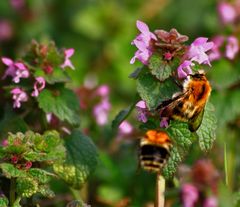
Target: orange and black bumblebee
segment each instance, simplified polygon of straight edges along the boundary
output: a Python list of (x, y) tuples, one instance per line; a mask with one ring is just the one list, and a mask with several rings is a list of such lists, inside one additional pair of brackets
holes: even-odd
[(175, 95), (172, 99), (162, 102), (157, 108), (158, 112), (160, 112), (160, 116), (175, 120), (183, 121), (184, 122), (188, 122), (189, 127), (190, 131), (194, 132), (198, 129), (201, 124), (204, 112), (204, 109), (211, 92), (211, 88), (210, 84), (202, 70), (196, 74), (188, 75), (186, 79), (183, 83), (183, 91), (179, 94)]
[(170, 155), (170, 152), (172, 145), (171, 141), (168, 135), (165, 131), (155, 130), (148, 130), (144, 136), (140, 141), (139, 158), (140, 166), (145, 170), (158, 173), (162, 171), (161, 170), (167, 162), (168, 159)]

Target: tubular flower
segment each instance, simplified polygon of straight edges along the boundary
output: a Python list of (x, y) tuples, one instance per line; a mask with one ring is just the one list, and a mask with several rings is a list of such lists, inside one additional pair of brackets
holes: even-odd
[(186, 60), (177, 68), (178, 77), (181, 79), (188, 77), (186, 76), (193, 73), (192, 72), (191, 66), (195, 65), (190, 61)]
[(28, 78), (30, 74), (29, 73), (28, 69), (27, 68), (23, 63), (19, 62), (17, 62), (16, 64), (15, 62), (16, 70), (15, 77), (13, 78), (13, 82), (18, 83), (20, 82), (20, 78)]
[(141, 122), (146, 123), (148, 119), (147, 117), (147, 113), (148, 111), (146, 105), (146, 103), (142, 100), (140, 101), (136, 104), (137, 114), (138, 112), (137, 119)]
[(182, 187), (181, 191), (182, 195), (183, 206), (186, 207), (194, 207), (196, 202), (197, 202), (199, 195), (197, 188), (194, 185), (190, 184), (184, 184)]
[(214, 44), (214, 45), (211, 50), (209, 54), (209, 60), (212, 61), (220, 59), (221, 57), (222, 56), (219, 48), (223, 45), (225, 37), (224, 39), (224, 36), (219, 36), (221, 35), (214, 37), (212, 40), (212, 41)]
[(18, 88), (15, 88), (11, 90), (11, 94), (13, 95), (12, 98), (14, 101), (13, 108), (20, 108), (21, 106), (21, 102), (26, 102), (28, 100), (28, 96), (27, 96), (26, 92), (25, 92), (21, 89), (17, 87)]
[(14, 61), (11, 59), (6, 57), (2, 57), (1, 59), (3, 63), (7, 66), (8, 66), (8, 67), (5, 72), (2, 78), (3, 79), (4, 79), (8, 76), (15, 77), (16, 71), (16, 67)]
[(93, 109), (93, 114), (95, 117), (97, 124), (101, 126), (106, 124), (108, 120), (108, 114), (111, 107), (111, 105), (108, 100), (108, 98), (104, 98), (99, 104), (95, 105), (95, 107)]
[(233, 36), (229, 36), (227, 39), (226, 51), (225, 54), (227, 58), (231, 60), (234, 59), (234, 58), (238, 52), (239, 50), (239, 43), (237, 38)]
[(37, 77), (35, 82), (34, 85), (34, 90), (31, 95), (34, 97), (37, 97), (41, 91), (45, 88), (46, 82), (44, 78), (42, 77)]
[(195, 39), (193, 43), (191, 44), (189, 49), (187, 53), (187, 57), (192, 61), (195, 61), (199, 63), (200, 64), (208, 64), (210, 67), (210, 63), (208, 55), (205, 53), (208, 51), (214, 46), (214, 43), (212, 42), (207, 42), (208, 38), (200, 37), (196, 39)]
[(208, 197), (204, 202), (203, 207), (218, 207), (218, 201), (216, 197), (214, 196), (210, 196), (212, 197)]
[(156, 36), (151, 32), (150, 32), (149, 28), (145, 23), (138, 20), (136, 24), (136, 25), (138, 29), (141, 33), (133, 40), (131, 44), (136, 46), (138, 49), (133, 57), (130, 62), (132, 65), (135, 61), (137, 59), (143, 63), (145, 65), (147, 65), (148, 61), (151, 56), (153, 52), (153, 49), (151, 43), (152, 40), (157, 40)]
[(119, 126), (119, 134), (123, 135), (127, 135), (131, 133), (132, 133), (133, 129), (133, 126), (127, 121), (123, 121)]
[(68, 49), (67, 48), (64, 52), (65, 58), (64, 62), (61, 66), (62, 68), (69, 67), (74, 70), (75, 68), (72, 63), (70, 59), (70, 57), (74, 54), (75, 50), (72, 48)]
[(229, 3), (225, 2), (220, 2), (218, 5), (218, 12), (221, 20), (223, 24), (233, 23), (237, 16), (236, 10), (235, 10), (234, 6)]

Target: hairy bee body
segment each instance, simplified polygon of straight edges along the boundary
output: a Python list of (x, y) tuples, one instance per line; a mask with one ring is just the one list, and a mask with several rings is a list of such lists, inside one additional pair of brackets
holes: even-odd
[(211, 87), (205, 75), (198, 73), (193, 75), (189, 75), (187, 79), (183, 85), (183, 92), (174, 98), (166, 101), (161, 104), (158, 108), (160, 111), (160, 117), (167, 117), (171, 119), (183, 121), (188, 122), (190, 131), (196, 131), (201, 124), (202, 119), (204, 112), (204, 108), (207, 101), (210, 95), (211, 91)]
[(166, 163), (170, 154), (170, 150), (172, 146), (171, 141), (169, 137), (166, 132), (162, 131), (152, 130), (148, 130), (150, 131), (147, 131), (144, 137), (140, 140), (140, 144), (139, 157), (141, 167), (145, 170), (159, 173)]

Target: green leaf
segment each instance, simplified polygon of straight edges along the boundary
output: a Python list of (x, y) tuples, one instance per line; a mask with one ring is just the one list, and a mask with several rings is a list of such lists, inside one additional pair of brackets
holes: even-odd
[(137, 81), (137, 90), (141, 98), (145, 101), (147, 105), (150, 110), (154, 109), (163, 101), (167, 99), (170, 99), (174, 93), (179, 92), (179, 89), (175, 82), (170, 78), (162, 82), (159, 81), (155, 78), (149, 72), (145, 71), (146, 72), (141, 73)]
[(133, 79), (137, 79), (140, 73), (143, 71), (144, 67), (139, 67), (141, 68), (136, 68), (136, 70), (131, 73), (128, 77)]
[(46, 80), (47, 83), (51, 84), (63, 82), (68, 82), (70, 81), (70, 77), (68, 75), (66, 71), (59, 67), (54, 67), (52, 73), (48, 74), (43, 71), (45, 70), (40, 69), (36, 69), (34, 76), (37, 77), (41, 76), (42, 77)]
[(178, 145), (177, 146), (182, 148), (183, 150), (188, 151), (190, 147), (194, 140), (194, 138), (188, 127), (188, 123), (183, 122), (179, 121), (172, 121), (171, 120), (170, 125), (167, 129), (167, 132), (172, 141), (173, 141), (174, 145)]
[(21, 196), (21, 197), (25, 197), (29, 198), (30, 197), (34, 194), (38, 192), (38, 183), (35, 179), (28, 177), (24, 178), (18, 178), (16, 182), (17, 182), (16, 188), (17, 194)]
[(79, 103), (78, 99), (74, 93), (70, 90), (63, 87), (62, 87), (58, 90), (54, 92), (47, 89), (43, 90), (38, 97), (39, 107), (46, 113), (52, 113), (57, 116), (60, 120), (64, 121), (65, 120), (69, 122), (71, 124), (79, 124), (80, 120), (79, 115)]
[(0, 206), (3, 207), (8, 207), (9, 202), (6, 196), (2, 196), (1, 194), (0, 201)]
[(45, 184), (49, 182), (51, 178), (54, 174), (52, 174), (44, 170), (36, 168), (31, 168), (30, 170), (29, 168), (28, 174), (29, 174), (36, 180), (41, 184)]
[(166, 180), (167, 179), (171, 179), (174, 175), (176, 171), (177, 167), (182, 160), (185, 154), (185, 153), (182, 149), (177, 147), (178, 146), (173, 146), (170, 152), (170, 156), (167, 163), (164, 168), (163, 167), (162, 173)]
[(119, 112), (115, 118), (112, 122), (112, 128), (113, 130), (117, 130), (119, 126), (131, 113), (134, 108), (135, 108), (136, 103), (134, 100), (134, 103), (132, 105), (125, 109)]
[(172, 72), (172, 69), (170, 65), (167, 61), (163, 61), (162, 59), (163, 58), (158, 55), (152, 55), (149, 61), (149, 67), (150, 71), (155, 77), (161, 81), (163, 81), (170, 77)]
[(18, 169), (14, 167), (15, 166), (9, 163), (1, 163), (0, 165), (0, 169), (2, 169), (2, 173), (3, 173), (5, 177), (9, 178), (18, 177), (26, 177), (26, 173), (25, 172)]
[(65, 138), (65, 144), (67, 151), (67, 156), (66, 161), (62, 164), (54, 164), (53, 168), (56, 173), (66, 182), (73, 187), (77, 189), (80, 189), (90, 175), (94, 170), (98, 162), (98, 157), (97, 150), (90, 138), (84, 135), (78, 130), (77, 129), (72, 132), (72, 134)]
[(196, 132), (199, 138), (199, 143), (201, 150), (206, 151), (210, 150), (216, 137), (217, 120), (214, 113), (214, 106), (210, 103), (208, 102), (205, 107), (205, 111), (203, 117), (202, 123), (197, 132)]
[(45, 197), (49, 198), (53, 198), (55, 195), (55, 193), (50, 189), (48, 185), (43, 185), (39, 186), (39, 187), (38, 191)]

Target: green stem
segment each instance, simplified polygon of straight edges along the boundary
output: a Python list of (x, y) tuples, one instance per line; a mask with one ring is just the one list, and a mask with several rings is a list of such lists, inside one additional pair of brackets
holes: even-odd
[(19, 198), (18, 196), (13, 204), (13, 206), (19, 206), (20, 200), (21, 202), (21, 197), (19, 195)]
[(224, 145), (224, 162), (225, 176), (225, 182), (227, 187), (229, 184), (228, 170), (228, 166), (227, 151), (227, 146), (225, 142)]
[(12, 206), (14, 204), (15, 200), (16, 185), (16, 179), (15, 178), (11, 178), (10, 183), (10, 196), (9, 194), (10, 200), (10, 206)]

